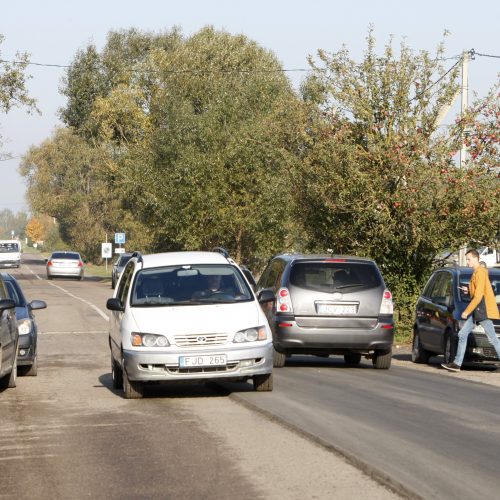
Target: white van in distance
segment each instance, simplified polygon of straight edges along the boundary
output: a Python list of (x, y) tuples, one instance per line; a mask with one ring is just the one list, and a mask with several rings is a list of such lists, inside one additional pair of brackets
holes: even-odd
[(19, 268), (21, 261), (21, 244), (19, 240), (0, 240), (0, 267), (4, 267)]

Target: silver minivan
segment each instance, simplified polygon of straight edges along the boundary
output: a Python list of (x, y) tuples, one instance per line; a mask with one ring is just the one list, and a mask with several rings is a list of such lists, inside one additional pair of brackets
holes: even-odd
[[(265, 315), (249, 283), (241, 270), (233, 260), (217, 252), (174, 252), (148, 255), (134, 254), (121, 274), (113, 297), (106, 302), (110, 317), (109, 343), (111, 352), (111, 369), (114, 388), (123, 388), (125, 398), (142, 398), (146, 386), (154, 383), (199, 382), (218, 380), (251, 380), (256, 391), (269, 391), (273, 390), (272, 365), (272, 335)], [(263, 297), (263, 301), (272, 299), (273, 295)]]

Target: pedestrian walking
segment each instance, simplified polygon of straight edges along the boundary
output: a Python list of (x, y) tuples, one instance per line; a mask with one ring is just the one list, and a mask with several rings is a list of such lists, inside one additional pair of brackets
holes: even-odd
[(495, 349), (498, 357), (500, 360), (500, 340), (497, 338), (492, 320), (495, 319), (500, 319), (500, 316), (494, 293), (489, 279), (488, 270), (482, 266), (479, 260), (479, 254), (476, 250), (472, 249), (466, 253), (467, 266), (473, 268), (474, 272), (471, 278), (468, 290), (471, 297), (471, 302), (461, 315), (462, 319), (466, 320), (458, 334), (458, 346), (456, 355), (454, 361), (450, 363), (441, 365), (444, 369), (455, 372), (460, 371), (466, 349), (468, 337), (474, 327), (475, 323), (479, 323), (483, 328), (490, 342)]

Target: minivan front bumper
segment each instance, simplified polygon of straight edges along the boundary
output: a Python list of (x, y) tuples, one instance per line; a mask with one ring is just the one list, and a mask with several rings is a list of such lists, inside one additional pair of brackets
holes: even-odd
[[(235, 379), (246, 379), (256, 375), (272, 373), (272, 365), (273, 347), (271, 343), (263, 345), (229, 349), (192, 350), (194, 351), (178, 350), (167, 352), (128, 350), (123, 351), (123, 362), (125, 370), (129, 379), (137, 381), (167, 381), (190, 380)], [(215, 356), (225, 354), (228, 362), (225, 366), (181, 368), (178, 361), (181, 356)]]
[(394, 337), (394, 327), (392, 319), (382, 322), (377, 322), (375, 326), (367, 329), (353, 328), (341, 328), (299, 327), (295, 320), (284, 319), (276, 322), (275, 327), (274, 345), (277, 351), (293, 354), (321, 351), (333, 353), (351, 351), (367, 352), (378, 351), (387, 351), (391, 349)]

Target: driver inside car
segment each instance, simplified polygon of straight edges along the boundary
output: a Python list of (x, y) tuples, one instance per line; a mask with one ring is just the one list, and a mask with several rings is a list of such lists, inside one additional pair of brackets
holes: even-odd
[(213, 295), (220, 294), (235, 296), (233, 292), (230, 288), (223, 287), (222, 276), (214, 274), (215, 275), (209, 275), (206, 277), (207, 283), (206, 289), (194, 293), (192, 298), (200, 298), (209, 297)]

